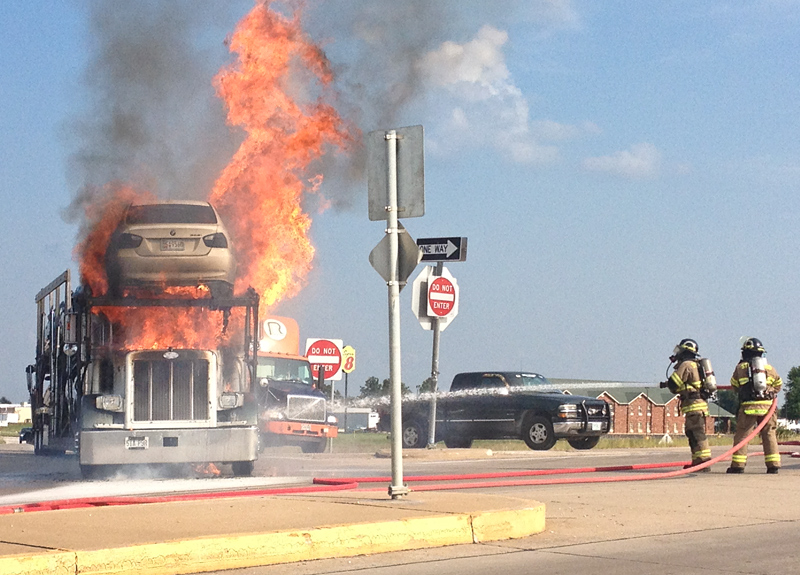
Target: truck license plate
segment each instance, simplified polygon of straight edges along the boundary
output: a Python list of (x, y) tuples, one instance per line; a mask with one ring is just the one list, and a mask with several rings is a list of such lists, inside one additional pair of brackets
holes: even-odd
[(126, 449), (133, 450), (141, 450), (148, 449), (149, 445), (148, 436), (140, 437), (136, 437), (130, 436), (125, 438), (125, 445)]
[(301, 424), (301, 430), (304, 431), (311, 431), (311, 425), (309, 424)]
[(593, 431), (601, 431), (602, 429), (602, 422), (590, 422), (590, 429)]
[(185, 245), (183, 240), (167, 239), (161, 239), (161, 251), (185, 251)]

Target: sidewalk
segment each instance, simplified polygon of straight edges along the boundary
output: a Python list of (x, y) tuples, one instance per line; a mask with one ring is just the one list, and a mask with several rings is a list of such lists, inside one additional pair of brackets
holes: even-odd
[(502, 496), (460, 492), (414, 492), (402, 499), (391, 500), (385, 492), (343, 492), (282, 496), (261, 496), (31, 512), (0, 516), (0, 575), (35, 574), (171, 574), (203, 572), (310, 560), (519, 538), (542, 532), (545, 527), (545, 506), (535, 501)]

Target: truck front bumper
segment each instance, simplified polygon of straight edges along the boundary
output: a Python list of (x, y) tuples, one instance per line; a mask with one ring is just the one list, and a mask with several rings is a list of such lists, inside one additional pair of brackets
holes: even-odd
[(308, 423), (292, 421), (271, 420), (262, 424), (262, 432), (290, 437), (297, 439), (303, 439), (334, 438), (338, 436), (338, 429), (337, 425)]
[(95, 430), (82, 430), (80, 434), (80, 447), (79, 452), (81, 465), (109, 465), (163, 463), (194, 463), (217, 462), (252, 461), (257, 460), (258, 440), (258, 431), (255, 426), (243, 427), (176, 429), (153, 429), (133, 430), (117, 429)]
[(609, 432), (609, 423), (606, 421), (590, 421), (585, 423), (584, 421), (557, 421), (553, 423), (554, 434), (558, 437), (584, 435), (600, 435)]

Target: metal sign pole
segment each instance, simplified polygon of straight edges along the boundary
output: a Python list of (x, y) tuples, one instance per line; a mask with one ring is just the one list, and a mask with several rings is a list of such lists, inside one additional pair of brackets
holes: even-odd
[(390, 368), (391, 400), (391, 429), (392, 445), (391, 454), (392, 482), (387, 491), (393, 500), (408, 494), (409, 490), (403, 483), (402, 448), (402, 407), (400, 341), (400, 319), (399, 298), (400, 288), (398, 280), (398, 242), (397, 161), (397, 132), (391, 129), (386, 135), (388, 164), (388, 184), (387, 227), (386, 232), (389, 236), (389, 279), (388, 283)]
[[(438, 317), (432, 318), (433, 338), (432, 361), (431, 379), (433, 380), (433, 387), (429, 411), (429, 430), (427, 448), (432, 449), (435, 444), (437, 397), (438, 384), (439, 364), (440, 323)], [(443, 262), (438, 262), (435, 267), (433, 275), (437, 277), (442, 276)]]

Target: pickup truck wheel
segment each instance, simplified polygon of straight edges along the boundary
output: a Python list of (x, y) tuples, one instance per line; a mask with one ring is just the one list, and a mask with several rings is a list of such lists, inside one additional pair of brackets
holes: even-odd
[(471, 438), (444, 438), (445, 447), (453, 449), (458, 448), (462, 448), (466, 449), (471, 448), (473, 441)]
[(236, 461), (232, 463), (232, 469), (234, 476), (241, 477), (246, 477), (251, 476), (254, 469), (254, 461)]
[(538, 416), (529, 416), (524, 422), (522, 429), (522, 438), (531, 450), (549, 450), (555, 445), (556, 440), (552, 424), (546, 417)]
[(300, 445), (302, 453), (324, 453), (327, 447), (327, 438), (323, 438), (318, 440), (314, 441), (305, 442)]
[(597, 445), (599, 441), (600, 437), (598, 436), (586, 436), (588, 437), (570, 438), (568, 440), (569, 445), (576, 449), (581, 450), (586, 450), (591, 449)]
[(427, 440), (424, 427), (418, 421), (403, 422), (402, 431), (402, 442), (403, 448), (422, 448), (426, 446)]

